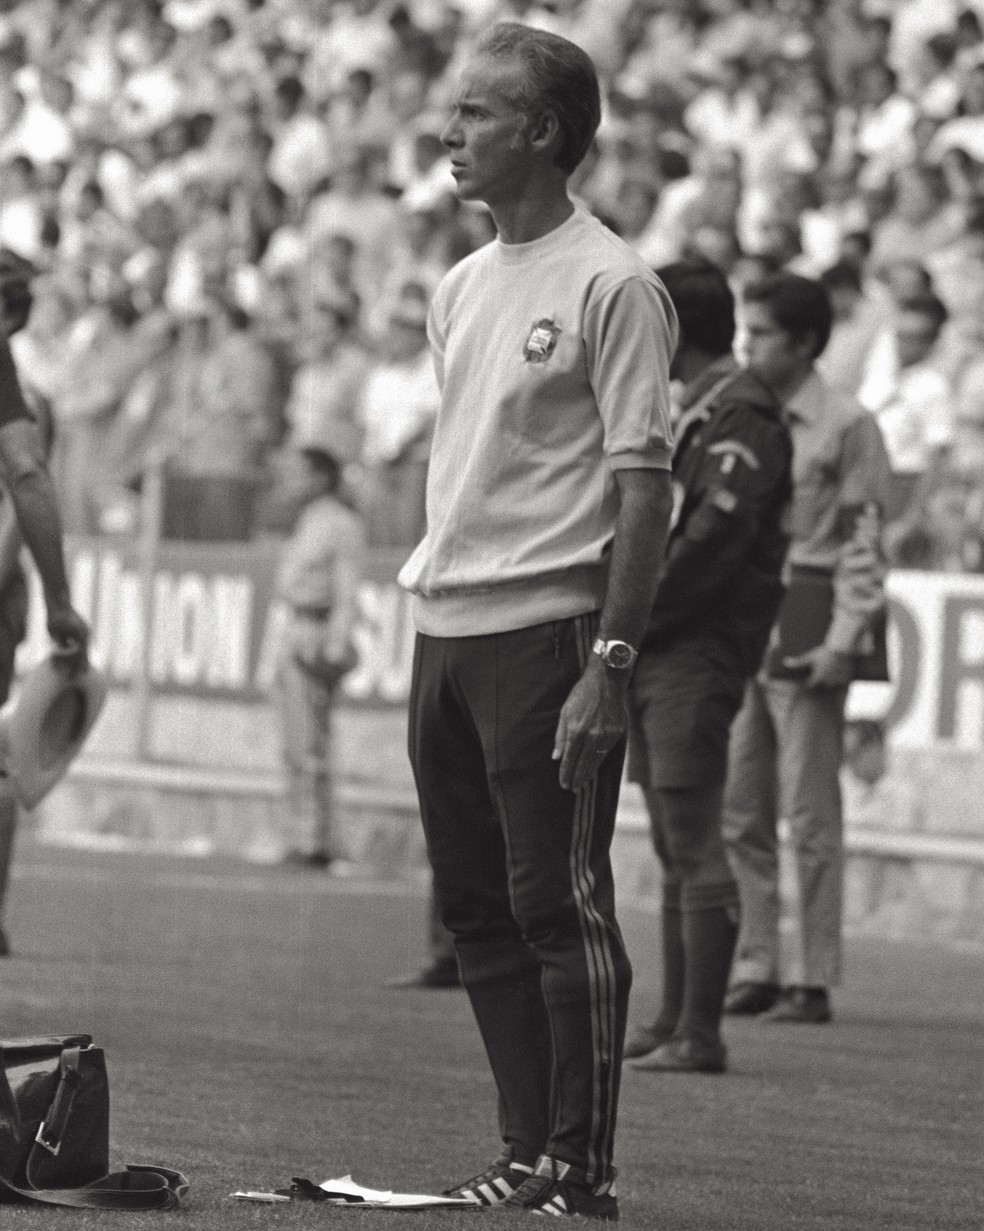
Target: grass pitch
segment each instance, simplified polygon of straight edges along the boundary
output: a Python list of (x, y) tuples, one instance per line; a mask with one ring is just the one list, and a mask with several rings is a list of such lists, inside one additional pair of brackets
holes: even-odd
[[(296, 1174), (316, 1181), (348, 1173), (369, 1186), (432, 1193), (485, 1167), (497, 1151), (494, 1089), (465, 997), (461, 992), (395, 991), (384, 986), (385, 977), (418, 965), (424, 958), (425, 903), (418, 886), (382, 885), (224, 863), (53, 850), (22, 842), (7, 920), (16, 955), (0, 963), (0, 1036), (87, 1031), (106, 1049), (112, 1089), (112, 1164), (157, 1162), (184, 1170), (193, 1185), (187, 1206), (177, 1213), (128, 1214), (0, 1205), (1, 1229), (179, 1227), (203, 1231), (331, 1225), (366, 1231), (475, 1231), (479, 1219), (507, 1227), (529, 1222), (529, 1216), (475, 1211), (394, 1212), (235, 1203), (233, 1190), (282, 1188)], [(728, 1021), (731, 1070), (726, 1076), (625, 1073), (619, 1134), (621, 1225), (631, 1231), (979, 1231), (984, 1225), (984, 953), (937, 946), (854, 940), (848, 946), (848, 982), (835, 999), (836, 1022), (821, 1028)], [(653, 1008), (657, 920), (649, 913), (626, 906), (621, 916), (637, 973), (631, 1016), (643, 1021)]]

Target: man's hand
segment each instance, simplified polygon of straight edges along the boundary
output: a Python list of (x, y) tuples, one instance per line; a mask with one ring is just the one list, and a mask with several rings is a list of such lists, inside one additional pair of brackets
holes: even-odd
[(56, 646), (55, 653), (59, 660), (74, 673), (84, 669), (88, 661), (89, 628), (86, 622), (75, 610), (67, 599), (55, 601), (49, 600), (47, 606), (48, 618), (47, 623), (48, 632)]
[(809, 688), (832, 688), (841, 687), (850, 683), (853, 674), (854, 656), (820, 645), (800, 655), (786, 657), (783, 661), (785, 666), (792, 669), (805, 669), (804, 685)]
[(560, 761), (559, 772), (560, 785), (565, 789), (579, 791), (594, 777), (605, 758), (624, 733), (627, 720), (626, 693), (629, 673), (616, 674), (593, 654), (584, 672), (570, 693), (561, 711), (556, 734), (552, 759)]

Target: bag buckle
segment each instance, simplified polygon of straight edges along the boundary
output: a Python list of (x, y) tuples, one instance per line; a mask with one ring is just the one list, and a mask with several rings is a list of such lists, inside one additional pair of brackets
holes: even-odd
[(57, 1157), (60, 1151), (61, 1143), (61, 1137), (55, 1136), (53, 1140), (47, 1136), (48, 1126), (48, 1122), (44, 1121), (39, 1126), (35, 1138), (35, 1142), (43, 1147), (51, 1153), (51, 1155)]

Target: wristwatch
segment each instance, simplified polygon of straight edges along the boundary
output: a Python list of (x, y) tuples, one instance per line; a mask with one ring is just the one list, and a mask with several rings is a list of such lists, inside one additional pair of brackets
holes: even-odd
[(598, 638), (593, 645), (592, 649), (608, 667), (620, 671), (627, 670), (632, 667), (638, 655), (638, 651), (623, 640), (605, 640)]

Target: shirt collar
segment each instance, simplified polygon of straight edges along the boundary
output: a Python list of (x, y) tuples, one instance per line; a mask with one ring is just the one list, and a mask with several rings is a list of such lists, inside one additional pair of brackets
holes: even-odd
[(801, 386), (785, 404), (783, 412), (787, 417), (812, 427), (822, 415), (823, 407), (824, 385), (819, 375), (815, 370), (811, 370)]
[(689, 384), (685, 386), (680, 396), (680, 408), (685, 411), (698, 402), (718, 383), (725, 378), (738, 370), (738, 365), (732, 355), (726, 355), (716, 360)]

